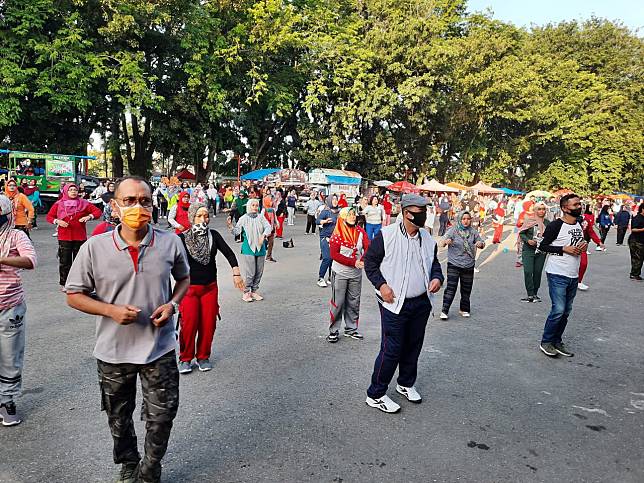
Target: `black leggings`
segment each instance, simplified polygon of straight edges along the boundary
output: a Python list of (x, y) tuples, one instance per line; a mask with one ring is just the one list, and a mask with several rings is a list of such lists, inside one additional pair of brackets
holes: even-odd
[(315, 216), (307, 214), (307, 218), (306, 233), (308, 234), (311, 228), (311, 233), (315, 234), (316, 228), (316, 220)]
[(58, 252), (59, 260), (59, 284), (64, 287), (73, 262), (80, 249), (80, 248), (85, 241), (71, 241), (59, 240), (59, 248)]
[(460, 310), (464, 312), (470, 312), (470, 297), (473, 285), (474, 273), (474, 267), (468, 268), (460, 268), (448, 262), (447, 267), (447, 284), (444, 293), (442, 311), (447, 314), (454, 299), (459, 282), (461, 286)]
[(599, 227), (601, 242), (604, 243), (606, 239), (610, 229), (610, 226), (604, 227), (600, 225)]

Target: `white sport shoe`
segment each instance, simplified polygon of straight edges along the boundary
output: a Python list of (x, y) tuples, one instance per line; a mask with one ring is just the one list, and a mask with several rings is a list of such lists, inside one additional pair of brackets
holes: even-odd
[(602, 251), (602, 248), (600, 246), (596, 246), (595, 251)]
[(400, 410), (400, 406), (392, 400), (386, 395), (385, 395), (378, 399), (373, 399), (369, 397), (366, 398), (366, 404), (371, 407), (379, 409), (384, 412), (389, 413), (395, 413)]
[(250, 292), (247, 292), (243, 294), (242, 299), (243, 301), (248, 302), (253, 302), (254, 300)]
[(463, 311), (459, 311), (459, 314), (463, 317), (467, 318), (470, 317), (470, 313), (468, 312)]
[(589, 288), (589, 286), (583, 283), (579, 283), (578, 285), (578, 289), (582, 291), (587, 291)]
[(447, 314), (443, 312), (441, 312), (439, 318), (442, 320), (448, 320), (448, 318), (449, 318)]
[(317, 283), (318, 286), (321, 287), (327, 287), (328, 285), (326, 281), (322, 278), (320, 278)]
[(398, 393), (406, 397), (409, 401), (413, 403), (418, 404), (422, 402), (422, 397), (414, 387), (404, 387), (397, 384), (396, 390)]

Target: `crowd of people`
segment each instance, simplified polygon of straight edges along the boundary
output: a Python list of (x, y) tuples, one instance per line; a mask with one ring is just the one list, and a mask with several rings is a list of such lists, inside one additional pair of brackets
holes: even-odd
[[(179, 400), (179, 376), (195, 370), (212, 371), (211, 352), (220, 309), (217, 255), (221, 251), (231, 269), (232, 283), (245, 303), (261, 302), (265, 296), (259, 291), (266, 262), (275, 263), (275, 241), (284, 237), (284, 224), (296, 227), (298, 194), (293, 190), (250, 183), (244, 186), (191, 185), (165, 179), (155, 187), (143, 178), (132, 176), (104, 183), (88, 195), (83, 186), (67, 183), (45, 219), (57, 227), (60, 286), (70, 307), (96, 317), (96, 356), (102, 404), (114, 442), (114, 463), (121, 465), (118, 482), (158, 481)], [(414, 404), (423, 400), (415, 383), (426, 327), (441, 287), (445, 284), (439, 318), (447, 321), (460, 284), (459, 315), (471, 317), (471, 298), (480, 252), (490, 245), (516, 248), (516, 266), (523, 270), (526, 295), (521, 301), (538, 303), (543, 270), (546, 274), (551, 304), (538, 348), (548, 357), (573, 357), (563, 338), (577, 290), (589, 289), (582, 281), (587, 270), (590, 240), (604, 251), (610, 226), (617, 225), (617, 245), (622, 245), (630, 227), (631, 279), (640, 282), (644, 253), (644, 207), (585, 200), (570, 192), (558, 200), (469, 194), (426, 196), (373, 191), (348, 199), (345, 193), (312, 192), (304, 207), (303, 234), (319, 235), (318, 287), (331, 287), (327, 341), (336, 344), (341, 336), (361, 341), (359, 325), (363, 272), (375, 289), (380, 308), (381, 342), (366, 395), (366, 404), (389, 414), (401, 408), (386, 394), (398, 368), (396, 392)], [(14, 401), (21, 389), (26, 305), (19, 270), (36, 268), (36, 253), (28, 235), (36, 220), (30, 191), (19, 192), (16, 181), (8, 180), (0, 202), (0, 419), (5, 426), (21, 423)], [(141, 378), (146, 435), (143, 456), (139, 453), (133, 424), (137, 379)], [(211, 217), (224, 213), (232, 245), (240, 244), (236, 254), (222, 233), (210, 227)], [(446, 275), (439, 260), (439, 247), (447, 249)], [(86, 223), (100, 219), (88, 240)], [(178, 345), (172, 322), (178, 316)], [(283, 247), (293, 247), (293, 240), (283, 241)]]

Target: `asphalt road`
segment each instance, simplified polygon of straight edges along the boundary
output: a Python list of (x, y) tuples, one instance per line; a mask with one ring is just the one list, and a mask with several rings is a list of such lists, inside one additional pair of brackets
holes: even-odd
[[(304, 236), (303, 216), (295, 227), (286, 227), (288, 238), (293, 234), (295, 249), (275, 248), (276, 264), (267, 265), (261, 289), (266, 301), (244, 304), (222, 257), (219, 261), (221, 320), (214, 339), (214, 371), (181, 377), (181, 405), (164, 463), (164, 482), (368, 482), (375, 481), (468, 482), (599, 481), (644, 482), (643, 284), (628, 280), (628, 248), (615, 246), (615, 232), (610, 233), (607, 253), (592, 252), (587, 280), (591, 291), (578, 294), (566, 335), (575, 358), (550, 360), (538, 351), (538, 343), (549, 306), (545, 279), (542, 304), (523, 304), (522, 272), (515, 268), (512, 251), (483, 262), (494, 248), (485, 250), (474, 284), (471, 320), (460, 319), (453, 307), (450, 321), (431, 319), (419, 365), (417, 386), (424, 398), (423, 405), (410, 405), (390, 389), (390, 396), (403, 405), (400, 414), (388, 415), (366, 406), (364, 399), (380, 338), (378, 308), (370, 285), (364, 279), (361, 315), (362, 341), (344, 339), (334, 346), (325, 342), (330, 289), (317, 288), (318, 237)], [(101, 413), (93, 349), (94, 319), (67, 307), (57, 285), (56, 241), (47, 225), (33, 233), (40, 261), (36, 271), (24, 274), (28, 305), (24, 392), (17, 405), (25, 420), (19, 427), (1, 428), (0, 482), (112, 482), (117, 471), (111, 460), (111, 441), (105, 415)], [(142, 422), (136, 421), (140, 447), (143, 439)], [(219, 216), (213, 225), (221, 229), (224, 220)]]

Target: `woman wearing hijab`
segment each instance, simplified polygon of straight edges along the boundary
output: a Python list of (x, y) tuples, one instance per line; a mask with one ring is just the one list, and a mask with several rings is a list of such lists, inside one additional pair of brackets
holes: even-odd
[(443, 246), (448, 246), (447, 284), (444, 292), (442, 310), (440, 318), (444, 320), (448, 319), (449, 310), (455, 296), (458, 285), (460, 280), (460, 315), (464, 317), (470, 317), (470, 297), (473, 285), (475, 260), (477, 249), (485, 248), (485, 243), (479, 232), (472, 227), (472, 216), (467, 210), (457, 215), (456, 220), (456, 225), (451, 227), (445, 234), (442, 242)]
[(546, 219), (547, 209), (545, 204), (540, 202), (534, 205), (530, 205), (523, 218), (521, 227), (519, 229), (519, 236), (523, 246), (522, 255), (522, 260), (524, 275), (524, 280), (527, 296), (521, 300), (529, 303), (542, 301), (538, 294), (540, 286), (543, 268), (545, 263), (546, 253), (538, 251), (537, 248), (541, 241), (546, 227), (550, 222)]
[(102, 214), (101, 210), (86, 200), (79, 197), (78, 186), (72, 182), (63, 186), (61, 199), (55, 202), (48, 213), (46, 218), (48, 222), (57, 226), (59, 248), (58, 252), (59, 264), (59, 282), (62, 289), (65, 285), (72, 263), (82, 245), (87, 240), (86, 224), (89, 220), (101, 218)]
[(254, 198), (247, 201), (245, 207), (246, 213), (241, 216), (234, 227), (230, 218), (228, 220), (228, 226), (232, 229), (233, 235), (242, 237), (241, 260), (243, 267), (245, 282), (245, 287), (242, 300), (246, 302), (260, 301), (264, 298), (257, 292), (263, 274), (266, 251), (265, 240), (272, 232), (272, 228), (267, 219), (259, 214), (259, 200)]
[(23, 187), (23, 194), (25, 194), (33, 206), (34, 207), (33, 228), (37, 228), (37, 212), (38, 208), (42, 207), (42, 202), (40, 198), (40, 194), (39, 189), (36, 183), (36, 179), (30, 179), (27, 186)]
[(273, 206), (273, 200), (270, 194), (263, 198), (263, 208), (261, 214), (264, 218), (265, 217), (272, 229), (271, 234), (267, 238), (266, 242), (267, 246), (266, 260), (272, 262), (276, 262), (272, 255), (274, 244), (275, 234), (277, 226), (277, 219), (275, 210)]
[(287, 210), (286, 201), (284, 198), (281, 188), (276, 191), (274, 206), (276, 211), (277, 223), (275, 234), (276, 238), (283, 239), (283, 232), (284, 222), (287, 215)]
[(348, 202), (344, 193), (341, 193), (339, 198), (338, 201), (338, 206), (340, 209), (348, 207)]
[(357, 221), (357, 216), (354, 208), (342, 208), (340, 212), (332, 235), (329, 241), (330, 254), (333, 261), (331, 275), (332, 295), (330, 305), (330, 323), (327, 341), (333, 344), (339, 340), (339, 331), (343, 318), (345, 323), (344, 336), (359, 340), (364, 337), (358, 331), (362, 276), (364, 265), (363, 259), (369, 244), (368, 236), (364, 230), (356, 225)]
[[(600, 233), (600, 237), (602, 244), (606, 242), (605, 241), (612, 225), (613, 225), (613, 221), (610, 213), (610, 209), (609, 205), (604, 205), (601, 209), (600, 213), (598, 217), (598, 224)], [(599, 251), (602, 249), (598, 246), (596, 250)]]
[(319, 232), (320, 237), (321, 261), (319, 271), (318, 286), (323, 287), (327, 287), (328, 285), (325, 279), (328, 271), (330, 277), (332, 261), (330, 253), (329, 241), (333, 233), (338, 215), (339, 211), (338, 204), (338, 197), (334, 195), (327, 198), (326, 205), (319, 214), (316, 219), (316, 224), (320, 227)]
[(15, 398), (20, 394), (24, 356), (25, 340), (25, 325), (26, 305), (20, 271), (34, 269), (36, 265), (36, 254), (31, 242), (26, 234), (13, 228), (13, 204), (6, 196), (0, 195), (0, 376), (0, 423), (4, 426), (20, 425), (21, 419), (16, 410)]
[(240, 290), (244, 290), (244, 283), (241, 276), (236, 256), (218, 231), (208, 228), (210, 218), (207, 205), (202, 203), (192, 203), (188, 211), (190, 229), (179, 235), (186, 249), (190, 270), (190, 286), (180, 305), (181, 321), (179, 337), (179, 372), (183, 374), (192, 372), (192, 362), (194, 358), (200, 371), (208, 371), (213, 368), (210, 361), (211, 349), (219, 311), (216, 256), (218, 252), (222, 253), (232, 268), (234, 286)]
[(499, 244), (501, 241), (506, 212), (502, 203), (499, 203), (493, 212), (494, 216), (493, 221), (494, 230), (493, 241), (494, 244)]
[(35, 216), (35, 211), (33, 206), (26, 195), (20, 192), (16, 182), (14, 179), (10, 179), (5, 186), (5, 194), (10, 200), (14, 208), (14, 228), (23, 231), (29, 236), (29, 232), (33, 224), (33, 220)]
[[(592, 240), (600, 250), (605, 250), (605, 245), (597, 234), (594, 229), (594, 216), (592, 212), (592, 208), (590, 204), (586, 204), (585, 212), (582, 217), (581, 224), (583, 231), (585, 241), (590, 245), (590, 241)], [(582, 291), (587, 291), (590, 287), (583, 282), (584, 276), (587, 270), (588, 264), (588, 250), (583, 250), (580, 256), (580, 261), (578, 283), (578, 289)]]
[(383, 206), (379, 204), (378, 195), (373, 195), (370, 199), (369, 205), (363, 210), (366, 220), (366, 231), (370, 240), (372, 240), (380, 231), (385, 218), (385, 212)]
[(383, 222), (384, 226), (388, 226), (390, 223), (392, 210), (393, 206), (391, 201), (390, 198), (389, 192), (388, 193), (387, 191), (383, 197), (382, 204), (385, 214), (384, 220)]
[(175, 233), (179, 234), (189, 229), (190, 227), (190, 223), (188, 215), (188, 211), (190, 206), (190, 194), (186, 191), (182, 191), (179, 195), (176, 205), (173, 206), (168, 215), (168, 223), (175, 228)]

